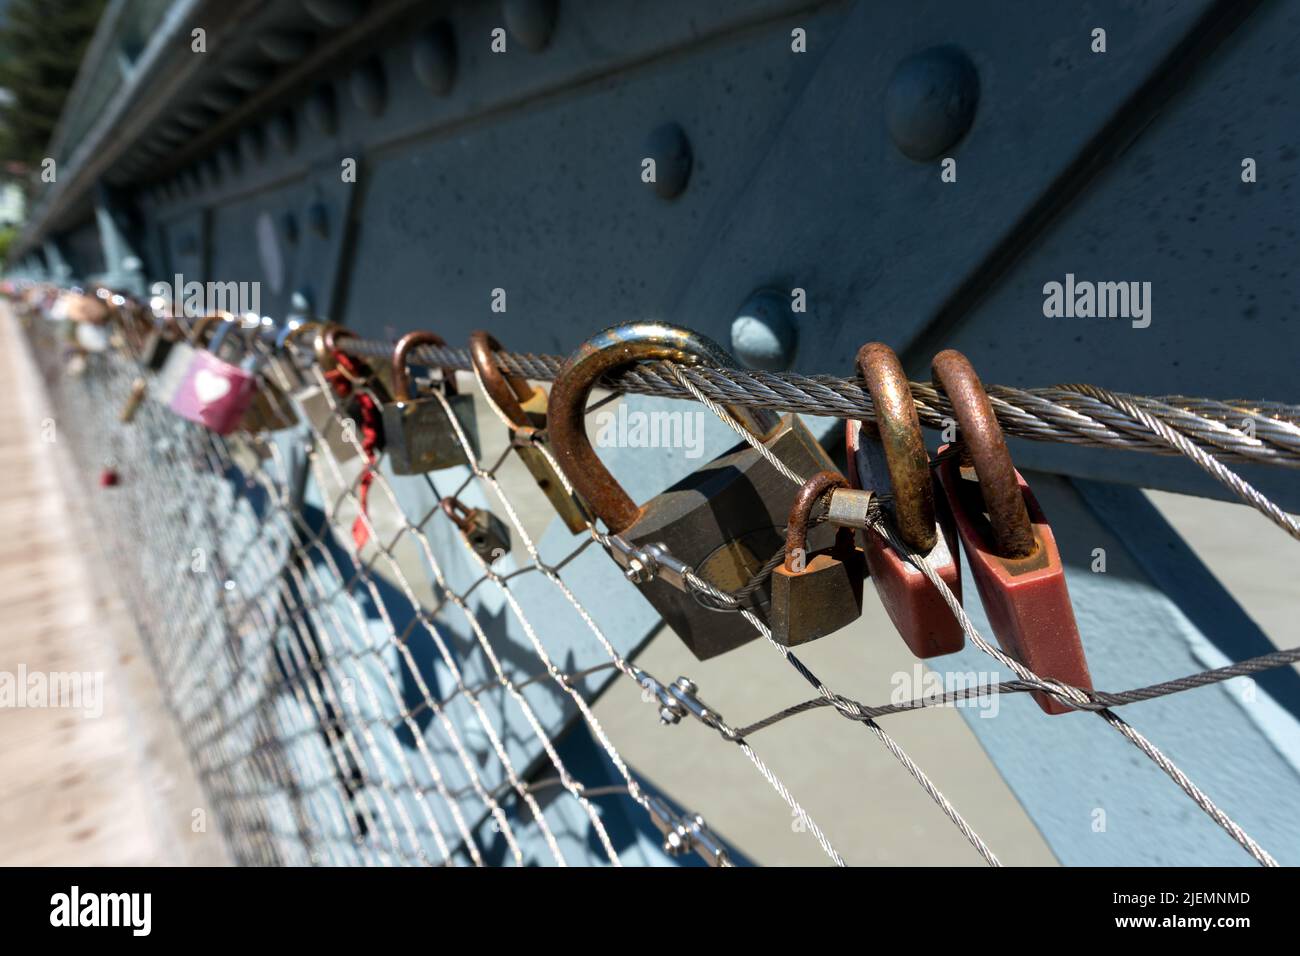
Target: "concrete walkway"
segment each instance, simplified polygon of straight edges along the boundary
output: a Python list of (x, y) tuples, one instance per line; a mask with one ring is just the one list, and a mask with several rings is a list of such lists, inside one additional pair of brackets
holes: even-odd
[[(0, 865), (145, 865), (226, 864), (220, 836), (209, 825), (205, 832), (193, 832), (194, 810), (207, 810), (133, 627), (107, 573), (80, 495), (86, 493), (59, 436), (21, 331), (7, 305), (0, 303), (0, 444), (0, 470), (5, 475), (0, 500), (0, 673)], [(47, 681), (66, 690), (60, 707), (44, 706), (35, 693)]]

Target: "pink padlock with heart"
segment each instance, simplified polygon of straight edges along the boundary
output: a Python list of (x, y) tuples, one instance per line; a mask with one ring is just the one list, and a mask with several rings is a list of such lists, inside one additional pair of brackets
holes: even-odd
[(169, 403), (171, 410), (182, 417), (199, 424), (218, 434), (225, 435), (235, 430), (251, 403), (257, 389), (257, 376), (255, 372), (232, 364), (205, 350), (195, 350), (188, 368)]

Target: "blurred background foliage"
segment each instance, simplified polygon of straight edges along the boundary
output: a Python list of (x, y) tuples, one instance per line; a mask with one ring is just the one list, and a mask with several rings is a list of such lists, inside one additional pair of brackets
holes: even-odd
[(24, 177), (29, 171), (38, 168), (55, 128), (89, 40), (106, 5), (106, 0), (10, 0), (0, 4), (0, 92), (0, 150), (4, 175)]

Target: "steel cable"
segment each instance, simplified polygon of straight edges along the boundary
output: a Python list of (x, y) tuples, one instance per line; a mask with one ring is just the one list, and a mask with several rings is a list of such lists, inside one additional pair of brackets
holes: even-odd
[[(1148, 397), (1110, 392), (1186, 435), (1197, 446), (1213, 450), (1221, 460), (1300, 467), (1300, 406), (1257, 400), (1224, 401), (1180, 396)], [(1138, 421), (1133, 414), (1102, 399), (1061, 386), (1026, 389), (992, 385), (987, 389), (1005, 433), (1028, 440), (1125, 449), (1169, 456), (1180, 454), (1156, 434), (1132, 428)], [(701, 395), (719, 404), (849, 419), (873, 420), (874, 410), (869, 395), (858, 378), (691, 366), (680, 369)], [(672, 363), (660, 362), (634, 366), (601, 382), (601, 387), (619, 392), (689, 400), (694, 397)], [(564, 363), (563, 357), (501, 351), (494, 353), (499, 366), (505, 373), (543, 381), (554, 380)], [(922, 424), (941, 429), (953, 418), (948, 400), (929, 383), (910, 384)], [(470, 370), (468, 349), (425, 346), (412, 351), (412, 359), (429, 365)], [(340, 343), (342, 350), (359, 357), (380, 358), (391, 355), (392, 344), (349, 337)]]

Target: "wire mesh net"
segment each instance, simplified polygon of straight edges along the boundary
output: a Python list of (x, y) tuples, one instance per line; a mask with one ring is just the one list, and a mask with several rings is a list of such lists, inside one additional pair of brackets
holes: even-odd
[[(515, 463), (506, 435), (484, 437), (485, 457), (462, 467), (396, 480), (367, 446), (357, 406), (365, 384), (343, 397), (319, 367), (278, 355), (264, 369), (284, 429), (221, 437), (146, 399), (128, 425), (118, 417), (141, 369), (126, 353), (91, 354), (81, 375), (63, 375), (57, 343), (46, 343), (47, 373), (59, 424), (83, 466), (116, 476), (111, 492), (94, 496), (99, 526), (176, 720), (238, 861), (261, 864), (545, 863), (620, 862), (627, 836), (610, 837), (613, 800), (657, 801), (637, 784), (593, 716), (588, 701), (619, 667), (631, 671), (564, 580), (593, 542), (587, 537), (545, 556), (534, 541), (539, 528), (508, 500), (500, 479)], [(506, 535), (483, 553), (440, 503), (447, 497), (504, 518)], [(567, 765), (561, 738), (576, 714), (599, 745), (604, 765), (584, 779)], [(551, 626), (565, 613), (582, 639), (549, 649), (532, 622), (540, 613)], [(525, 514), (544, 514), (530, 501)]]

